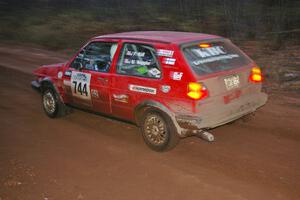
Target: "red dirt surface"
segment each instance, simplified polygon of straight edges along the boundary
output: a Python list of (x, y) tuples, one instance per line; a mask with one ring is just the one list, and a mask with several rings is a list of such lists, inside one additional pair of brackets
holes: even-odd
[(78, 110), (63, 118), (57, 119), (50, 119), (43, 113), (40, 95), (31, 89), (30, 82), (33, 78), (29, 73), (39, 65), (63, 61), (66, 57), (53, 52), (28, 47), (0, 45), (0, 118), (0, 200), (23, 200), (118, 199), (130, 200), (137, 199), (198, 199), (213, 200), (220, 199), (224, 200), (267, 199), (277, 200), (300, 199), (300, 95), (296, 94), (279, 92), (269, 94), (269, 101), (264, 107), (256, 112), (254, 116), (249, 119), (243, 119), (210, 131), (216, 136), (216, 142), (208, 143), (196, 137), (185, 138), (173, 151), (162, 153), (152, 152), (144, 143), (137, 127), (133, 125)]

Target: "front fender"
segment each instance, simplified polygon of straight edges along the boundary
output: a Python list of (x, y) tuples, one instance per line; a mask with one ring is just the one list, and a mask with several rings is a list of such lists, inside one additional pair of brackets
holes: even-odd
[(39, 81), (40, 87), (40, 92), (43, 92), (45, 88), (48, 88), (49, 87), (53, 89), (58, 95), (61, 101), (61, 102), (65, 102), (64, 101), (62, 97), (62, 93), (55, 84), (53, 80), (49, 77), (47, 77), (43, 78), (43, 79)]

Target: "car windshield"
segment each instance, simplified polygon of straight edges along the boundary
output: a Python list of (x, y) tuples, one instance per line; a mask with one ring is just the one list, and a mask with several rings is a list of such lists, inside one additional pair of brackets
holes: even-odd
[(252, 61), (240, 51), (237, 47), (233, 45), (230, 41), (223, 40), (221, 41), (217, 41), (205, 43), (193, 43), (184, 45), (182, 50), (186, 59), (193, 70), (197, 75), (203, 75), (225, 70), (228, 70), (240, 67), (248, 64)]

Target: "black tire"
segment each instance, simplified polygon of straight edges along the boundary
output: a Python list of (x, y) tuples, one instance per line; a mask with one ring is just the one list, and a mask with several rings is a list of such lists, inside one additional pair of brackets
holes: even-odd
[(155, 110), (149, 110), (144, 113), (141, 123), (141, 130), (143, 137), (144, 140), (148, 147), (155, 151), (161, 152), (170, 150), (176, 146), (180, 140), (175, 127), (170, 117), (163, 113)]
[(67, 107), (61, 102), (59, 97), (55, 90), (50, 87), (46, 88), (42, 91), (42, 103), (43, 109), (48, 117), (53, 118), (60, 117), (66, 115), (67, 111)]

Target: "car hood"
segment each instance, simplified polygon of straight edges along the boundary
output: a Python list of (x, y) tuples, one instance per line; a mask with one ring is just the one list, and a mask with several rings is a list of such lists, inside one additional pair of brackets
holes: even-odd
[(33, 71), (33, 75), (34, 74), (38, 76), (56, 76), (58, 72), (62, 70), (62, 68), (66, 65), (66, 61), (65, 63), (60, 63), (48, 65), (44, 65), (40, 67)]

